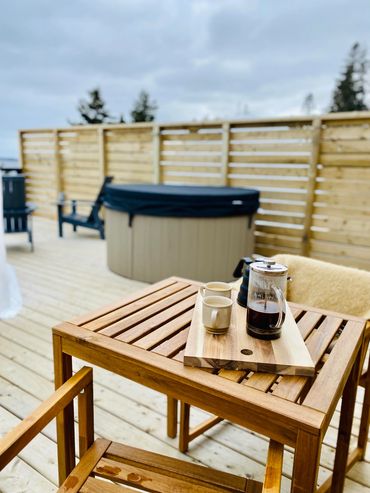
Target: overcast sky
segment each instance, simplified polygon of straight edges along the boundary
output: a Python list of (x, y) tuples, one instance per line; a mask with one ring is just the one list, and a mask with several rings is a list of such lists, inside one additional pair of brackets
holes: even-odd
[(302, 114), (302, 100), (310, 91), (314, 94), (317, 112), (325, 110), (328, 106), (333, 88), (352, 44), (357, 41), (370, 49), (370, 0), (77, 0), (57, 2), (49, 0), (13, 0), (3, 4), (0, 22), (0, 156), (17, 157), (17, 129), (24, 128), (67, 126), (67, 119), (78, 121), (76, 108), (79, 99), (86, 96), (88, 90), (99, 87), (112, 115), (123, 113), (126, 119), (141, 88), (147, 89), (159, 106), (157, 117), (160, 122), (179, 121), (207, 118), (231, 118), (249, 116), (274, 116)]

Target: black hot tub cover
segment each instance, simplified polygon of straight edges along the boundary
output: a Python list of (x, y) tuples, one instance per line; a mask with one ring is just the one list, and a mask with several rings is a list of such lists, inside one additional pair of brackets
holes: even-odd
[(259, 206), (259, 191), (252, 189), (221, 187), (187, 186), (132, 184), (134, 185), (108, 184), (105, 190), (104, 204), (108, 208), (128, 213), (132, 219), (135, 214), (155, 216), (180, 217), (219, 217), (243, 215), (250, 215), (256, 212)]

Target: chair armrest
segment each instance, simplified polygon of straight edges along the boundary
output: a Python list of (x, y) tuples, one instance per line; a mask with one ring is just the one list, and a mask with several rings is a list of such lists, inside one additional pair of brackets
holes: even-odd
[(270, 440), (264, 481), (262, 491), (262, 493), (279, 493), (281, 488), (281, 483), (283, 460), (284, 446), (281, 444), (273, 440)]
[(57, 390), (30, 415), (22, 421), (6, 435), (0, 441), (0, 470), (12, 460), (28, 443), (80, 393), (89, 386), (92, 385), (92, 369), (88, 367), (83, 367)]
[(26, 202), (26, 206), (28, 213), (30, 213), (34, 212), (38, 208), (36, 204), (30, 202)]
[(81, 203), (83, 203), (91, 205), (95, 203), (95, 201), (94, 200), (84, 199), (73, 199), (72, 202)]
[(82, 199), (73, 199), (69, 200), (59, 200), (52, 204), (57, 205), (71, 205), (74, 203), (80, 203), (89, 205), (93, 205), (96, 203), (92, 200)]

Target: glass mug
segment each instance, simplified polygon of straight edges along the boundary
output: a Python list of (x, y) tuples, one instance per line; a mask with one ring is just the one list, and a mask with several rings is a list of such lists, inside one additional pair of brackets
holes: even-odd
[(287, 274), (288, 270), (286, 266), (281, 264), (276, 263), (272, 260), (266, 259), (266, 260), (255, 262), (250, 265), (247, 307), (247, 333), (255, 338), (270, 340), (279, 338), (281, 334), (281, 328), (285, 319), (286, 307), (285, 295), (287, 286)]

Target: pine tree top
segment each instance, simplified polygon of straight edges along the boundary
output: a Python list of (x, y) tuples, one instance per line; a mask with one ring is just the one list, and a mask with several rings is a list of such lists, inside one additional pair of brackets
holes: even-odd
[(105, 101), (102, 99), (99, 87), (89, 91), (89, 100), (80, 100), (78, 107), (78, 110), (83, 120), (82, 124), (99, 124), (110, 121), (111, 117), (108, 111), (105, 107)]
[(362, 48), (359, 43), (355, 43), (352, 47), (344, 70), (341, 77), (337, 82), (333, 95), (332, 103), (330, 109), (331, 112), (353, 111), (361, 111), (369, 109), (365, 102), (366, 94), (366, 82), (365, 82), (367, 67), (366, 50)]

